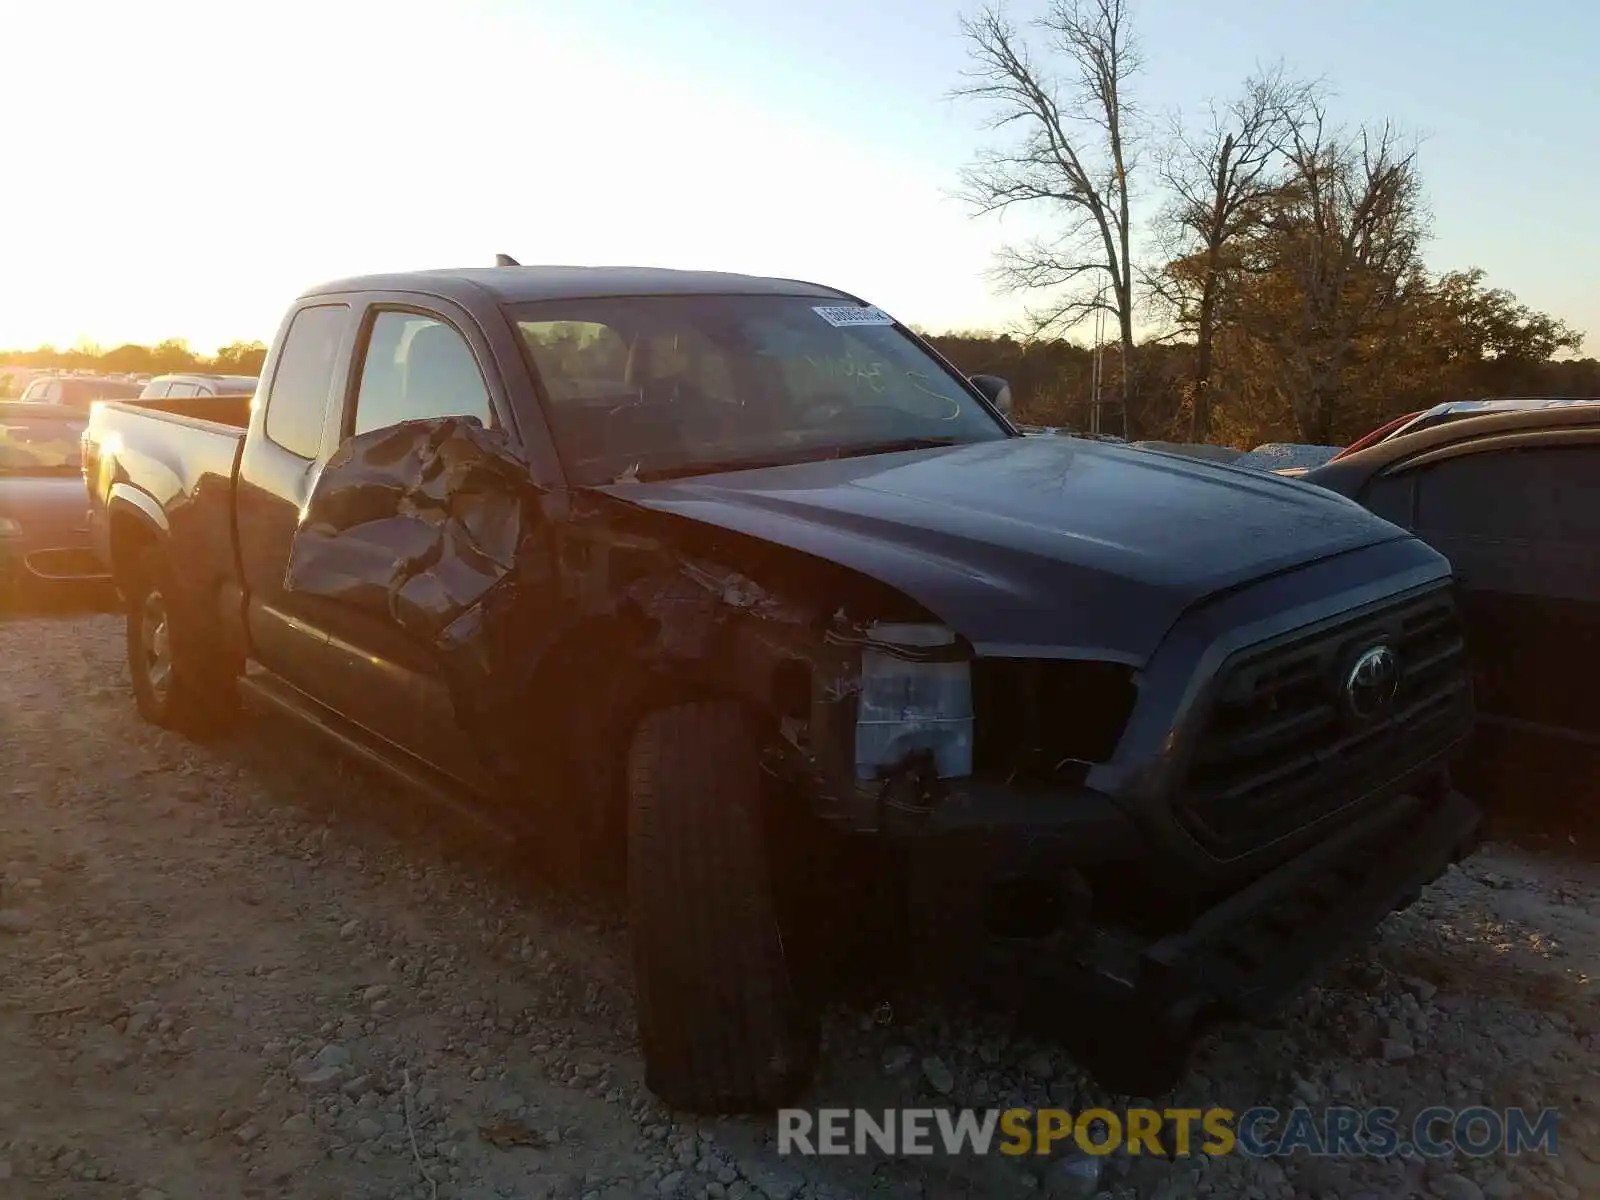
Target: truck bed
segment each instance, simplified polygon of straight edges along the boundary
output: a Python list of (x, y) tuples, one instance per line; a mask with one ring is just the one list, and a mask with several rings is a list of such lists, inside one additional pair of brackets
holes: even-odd
[[(168, 514), (174, 505), (196, 497), (201, 491), (220, 486), (224, 493), (230, 490), (243, 442), (248, 415), (248, 401), (236, 406), (232, 398), (100, 402), (92, 411), (84, 437), (84, 468), (92, 506), (106, 503), (114, 493), (143, 492)], [(241, 408), (246, 419), (235, 422)]]
[(214, 397), (184, 397), (160, 399), (137, 399), (104, 402), (111, 406), (192, 419), (203, 424), (219, 424), (242, 430), (248, 426), (251, 400), (249, 396), (218, 396)]
[(203, 612), (213, 610), (215, 598), (236, 576), (233, 540), (234, 482), (244, 442), (249, 398), (183, 398), (174, 400), (104, 402), (93, 407), (83, 441), (83, 467), (89, 502), (91, 539), (99, 556), (115, 571), (112, 531), (119, 519), (143, 519), (183, 549), (184, 565), (172, 601)]

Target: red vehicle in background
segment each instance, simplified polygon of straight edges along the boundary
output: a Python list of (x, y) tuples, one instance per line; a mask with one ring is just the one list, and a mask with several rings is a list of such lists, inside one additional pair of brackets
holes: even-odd
[(1384, 440), (1422, 414), (1422, 410), (1418, 410), (1393, 419), (1362, 437), (1336, 454), (1329, 461), (1337, 461)]
[(1459, 419), (1500, 413), (1534, 411), (1573, 406), (1584, 406), (1600, 403), (1599, 397), (1491, 397), (1478, 400), (1446, 402), (1396, 418), (1366, 435), (1328, 461), (1337, 461), (1369, 447), (1399, 436), (1416, 432)]

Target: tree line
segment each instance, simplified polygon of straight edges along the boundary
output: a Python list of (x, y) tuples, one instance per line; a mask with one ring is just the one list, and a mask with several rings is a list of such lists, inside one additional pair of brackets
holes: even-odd
[[(992, 273), (1001, 289), (1033, 297), (1019, 338), (949, 335), (937, 343), (963, 368), (1009, 374), (1028, 418), (1083, 427), (1089, 421), (1094, 355), (1071, 340), (1098, 314), (1111, 331), (1112, 354), (1102, 356), (1102, 430), (1138, 436), (1251, 444), (1266, 440), (1347, 442), (1386, 418), (1443, 400), (1509, 393), (1600, 394), (1596, 361), (1560, 361), (1581, 348), (1581, 335), (1557, 318), (1529, 309), (1474, 268), (1433, 274), (1421, 258), (1429, 223), (1416, 146), (1395, 123), (1342, 125), (1331, 114), (1330, 89), (1323, 81), (1298, 79), (1281, 64), (1256, 71), (1231, 96), (1158, 122), (1138, 104), (1141, 61), (1129, 0), (1052, 0), (1044, 15), (1020, 28), (996, 7), (961, 20), (971, 65), (953, 95), (979, 106), (992, 136), (963, 175), (961, 193), (976, 214), (1029, 210), (1047, 218), (1048, 234), (1002, 249)], [(1159, 336), (1135, 339), (1140, 326), (1161, 329)], [(1154, 220), (1136, 218), (1142, 201)]]
[[(1210, 396), (1225, 395), (1225, 402), (1209, 405), (1202, 437), (1194, 402), (1200, 355), (1198, 342), (1156, 337), (1136, 345), (1129, 398), (1130, 436), (1225, 442), (1246, 448), (1270, 440), (1346, 443), (1388, 417), (1446, 400), (1501, 395), (1600, 396), (1600, 362), (1593, 358), (1551, 360), (1563, 327), (1546, 316), (1523, 309), (1508, 294), (1484, 287), (1480, 271), (1449, 274), (1431, 284), (1432, 312), (1365, 364), (1370, 382), (1322, 410), (1328, 425), (1307, 435), (1296, 420), (1293, 406), (1259, 384), (1251, 386), (1247, 367), (1265, 374), (1263, 358), (1245, 358), (1235, 371), (1232, 358), (1247, 341), (1247, 330), (1223, 329), (1223, 367), (1209, 366)], [(1040, 424), (1087, 428), (1094, 387), (1094, 353), (1089, 347), (1064, 337), (1022, 337), (984, 332), (928, 334), (933, 345), (963, 372), (1000, 374), (1011, 383), (1021, 419)], [(237, 342), (208, 357), (193, 353), (181, 341), (170, 340), (153, 347), (126, 345), (105, 353), (86, 348), (0, 353), (0, 389), (5, 386), (4, 366), (86, 370), (101, 373), (157, 374), (198, 371), (258, 375), (267, 350), (261, 342)], [(1114, 353), (1106, 364), (1101, 393), (1120, 398), (1121, 373)], [(1566, 335), (1560, 344), (1576, 348), (1577, 338)]]
[(183, 339), (167, 339), (153, 346), (124, 344), (108, 350), (86, 342), (63, 351), (47, 345), (31, 351), (0, 352), (0, 366), (89, 371), (104, 374), (165, 374), (195, 372), (248, 375), (258, 375), (267, 354), (267, 346), (259, 341), (240, 341), (221, 347), (212, 355), (197, 354)]

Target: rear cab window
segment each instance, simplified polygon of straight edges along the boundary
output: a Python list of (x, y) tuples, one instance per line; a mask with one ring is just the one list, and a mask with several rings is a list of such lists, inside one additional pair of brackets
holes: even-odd
[(348, 322), (349, 308), (344, 304), (313, 304), (297, 311), (284, 337), (266, 399), (265, 434), (270, 441), (298, 457), (315, 461), (321, 454), (324, 428), (340, 351)]

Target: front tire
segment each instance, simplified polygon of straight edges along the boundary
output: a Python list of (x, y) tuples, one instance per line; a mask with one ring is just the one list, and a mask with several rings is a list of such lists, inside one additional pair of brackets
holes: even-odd
[(699, 1112), (766, 1111), (789, 1102), (807, 1085), (816, 1063), (817, 1023), (793, 986), (777, 917), (766, 845), (758, 738), (745, 708), (734, 701), (702, 700), (664, 708), (642, 718), (627, 756), (629, 916), (634, 949), (638, 1018), (649, 1089), (674, 1107)]
[(159, 547), (150, 546), (141, 551), (129, 589), (126, 614), (128, 665), (138, 712), (150, 723), (185, 733), (209, 732), (223, 724), (236, 708), (237, 700), (232, 678), (224, 673), (219, 664), (206, 662), (206, 649), (173, 617), (170, 565)]

